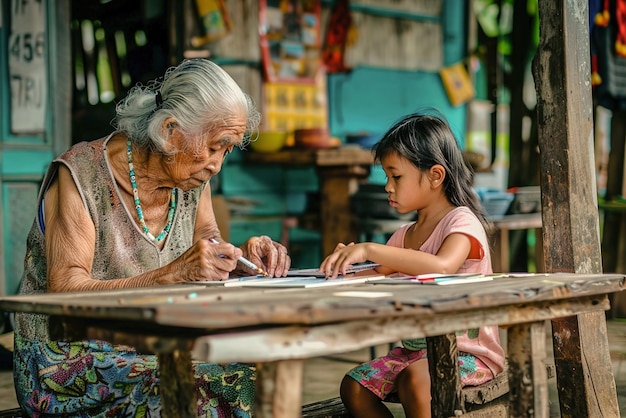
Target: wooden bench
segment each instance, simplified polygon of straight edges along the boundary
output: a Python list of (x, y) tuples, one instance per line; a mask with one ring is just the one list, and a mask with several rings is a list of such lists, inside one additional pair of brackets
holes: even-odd
[[(470, 418), (504, 418), (508, 416), (508, 401), (507, 396), (509, 389), (507, 374), (506, 369), (492, 380), (481, 385), (477, 386), (466, 386), (461, 390), (462, 409), (459, 416)], [(338, 397), (307, 404), (302, 407), (302, 418), (346, 418), (350, 416), (346, 410), (340, 398)], [(398, 402), (393, 399), (389, 402)]]
[[(465, 418), (504, 418), (509, 416), (508, 399), (509, 385), (507, 372), (506, 368), (503, 372), (490, 381), (478, 386), (466, 386), (462, 388), (461, 392), (462, 410), (455, 416), (461, 416)], [(350, 417), (343, 404), (340, 397), (336, 397), (307, 404), (302, 407), (302, 418), (346, 418)], [(556, 376), (555, 364), (547, 364), (546, 369), (548, 380)], [(398, 402), (396, 398), (389, 401), (392, 402)]]
[(348, 418), (350, 416), (346, 410), (340, 397), (336, 397), (304, 405), (302, 408), (301, 418)]
[(16, 408), (12, 409), (4, 410), (0, 411), (0, 418), (20, 418), (26, 416), (20, 408)]

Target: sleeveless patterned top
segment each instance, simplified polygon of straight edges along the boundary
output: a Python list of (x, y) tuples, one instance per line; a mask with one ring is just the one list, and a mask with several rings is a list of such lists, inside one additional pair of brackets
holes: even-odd
[[(187, 250), (192, 244), (197, 208), (204, 185), (186, 192), (178, 190), (177, 205), (171, 229), (165, 240), (163, 248), (159, 249), (141, 230), (131, 217), (134, 209), (126, 206), (121, 197), (108, 160), (107, 144), (112, 135), (95, 141), (79, 143), (53, 161), (45, 175), (39, 195), (39, 207), (42, 214), (42, 200), (46, 190), (57, 173), (59, 165), (63, 164), (69, 169), (95, 228), (96, 243), (91, 274), (94, 279), (101, 280), (130, 277), (167, 265)], [(21, 282), (19, 294), (32, 294), (45, 293), (47, 289), (47, 281), (43, 216), (35, 218), (27, 239), (27, 250), (25, 260), (25, 270)], [(43, 315), (16, 314), (16, 328), (24, 338), (48, 340), (48, 317)]]

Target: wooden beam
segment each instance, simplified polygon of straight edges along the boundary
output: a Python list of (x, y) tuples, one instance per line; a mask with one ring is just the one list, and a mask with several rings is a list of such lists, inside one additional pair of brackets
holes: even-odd
[[(533, 73), (536, 86), (541, 175), (544, 256), (547, 272), (597, 273), (602, 271), (596, 189), (593, 160), (593, 110), (591, 94), (588, 6), (586, 1), (578, 0), (557, 1), (551, 0), (539, 0), (540, 42), (533, 64)], [(597, 313), (553, 321), (555, 358), (562, 416), (620, 416), (610, 358), (587, 357), (593, 352), (608, 352), (606, 333), (598, 332), (597, 327), (604, 323), (604, 313)], [(607, 393), (606, 399), (600, 404), (600, 393)], [(577, 354), (581, 348), (583, 355)]]
[(548, 272), (598, 273), (602, 271), (599, 232), (597, 197), (593, 160), (593, 119), (590, 78), (590, 54), (586, 2), (576, 1), (558, 2), (543, 0), (539, 2), (540, 22), (540, 46), (533, 63), (533, 72), (537, 93), (538, 128), (541, 165), (541, 178), (544, 244), (546, 253), (546, 268)]
[(509, 372), (509, 397), (511, 401), (511, 416), (526, 416), (547, 417), (549, 413), (549, 406), (548, 385), (546, 365), (546, 337), (544, 320), (538, 322), (515, 325), (507, 329)]
[(186, 350), (182, 351), (176, 350), (170, 353), (158, 353), (159, 371), (160, 371), (161, 387), (169, 388), (171, 390), (161, 390), (162, 402), (162, 416), (168, 418), (189, 418), (197, 416), (197, 397), (193, 375), (190, 371), (192, 367), (190, 352)]
[(426, 337), (429, 367), (432, 380), (431, 385), (431, 411), (433, 417), (449, 417), (456, 416), (457, 412), (465, 412), (461, 410), (461, 394), (462, 388), (460, 376), (458, 368), (458, 351), (455, 333), (433, 337)]

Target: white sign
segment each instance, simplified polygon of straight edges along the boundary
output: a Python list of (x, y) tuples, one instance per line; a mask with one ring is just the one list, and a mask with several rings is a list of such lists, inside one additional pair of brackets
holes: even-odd
[(9, 18), (10, 33), (7, 48), (9, 59), (9, 72), (11, 91), (11, 132), (17, 134), (40, 133), (44, 131), (47, 90), (46, 67), (47, 69), (46, 53), (45, 0), (11, 0), (11, 8)]

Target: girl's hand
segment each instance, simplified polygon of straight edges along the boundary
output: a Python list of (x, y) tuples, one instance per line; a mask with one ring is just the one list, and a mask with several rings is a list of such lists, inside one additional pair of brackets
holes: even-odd
[(202, 239), (196, 242), (184, 253), (179, 258), (172, 262), (172, 266), (175, 270), (181, 281), (192, 281), (207, 280), (220, 281), (228, 279), (230, 272), (236, 268), (238, 263), (237, 259), (242, 255), (242, 250), (229, 243), (213, 243), (208, 240)]
[(354, 242), (350, 242), (349, 244), (338, 243), (333, 252), (336, 252), (342, 249), (347, 247), (348, 246), (356, 244)]
[(351, 243), (347, 245), (338, 244), (333, 253), (327, 256), (320, 266), (320, 270), (323, 271), (327, 278), (336, 278), (340, 274), (346, 275), (346, 270), (354, 264), (368, 260), (367, 251), (367, 243)]
[(287, 250), (282, 244), (274, 241), (268, 236), (259, 236), (257, 237), (252, 237), (245, 242), (241, 247), (244, 257), (263, 269), (271, 277), (285, 277), (291, 266), (291, 260)]

